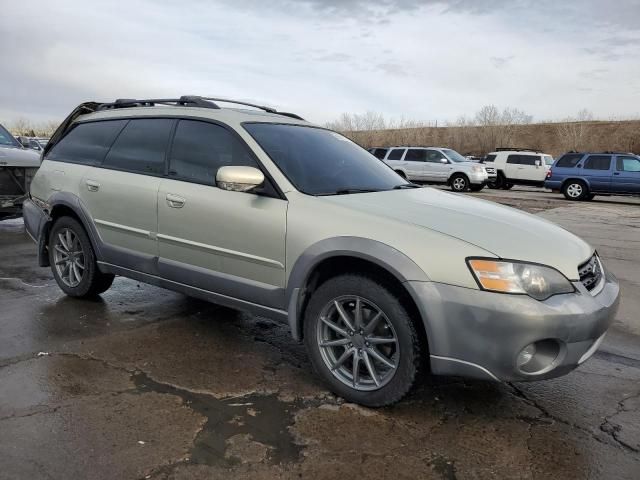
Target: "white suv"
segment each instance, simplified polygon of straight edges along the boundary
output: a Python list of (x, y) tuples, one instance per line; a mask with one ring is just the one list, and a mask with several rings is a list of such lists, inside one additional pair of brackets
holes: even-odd
[(498, 149), (497, 151), (489, 153), (485, 158), (485, 163), (493, 165), (496, 173), (496, 180), (488, 185), (493, 188), (511, 189), (515, 184), (536, 186), (543, 187), (547, 173), (553, 161), (553, 156), (537, 151), (526, 149)]
[(483, 165), (471, 161), (454, 150), (448, 148), (432, 147), (390, 147), (383, 160), (400, 175), (408, 180), (429, 183), (444, 183), (451, 186), (452, 191), (461, 192), (469, 190), (474, 191), (480, 191), (487, 183), (496, 181), (495, 172), (492, 168), (488, 169)]

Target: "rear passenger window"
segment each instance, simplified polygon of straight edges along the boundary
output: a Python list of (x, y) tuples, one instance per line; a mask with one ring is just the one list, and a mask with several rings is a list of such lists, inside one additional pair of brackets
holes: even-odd
[(531, 155), (520, 155), (520, 164), (523, 165), (527, 165), (534, 166), (536, 165), (536, 161), (541, 161), (539, 156)]
[(494, 162), (497, 155), (493, 154), (489, 154), (491, 155), (486, 155), (484, 162)]
[(582, 158), (584, 156), (581, 154), (565, 154), (559, 159), (557, 161), (555, 165), (557, 167), (568, 168), (572, 168), (576, 166)]
[(405, 161), (412, 161), (425, 162), (426, 160), (426, 150), (420, 149), (409, 149), (405, 157)]
[(57, 143), (55, 144), (47, 155), (46, 159), (50, 160), (84, 164), (91, 165), (100, 165), (113, 142), (118, 134), (127, 122), (127, 120), (114, 120), (110, 121), (100, 121), (77, 124), (74, 128)]
[(520, 155), (508, 155), (506, 163), (511, 164), (520, 164)]
[(251, 156), (243, 143), (224, 127), (206, 122), (187, 120), (182, 120), (178, 123), (169, 158), (169, 175), (173, 178), (210, 185), (215, 185), (216, 172), (220, 167), (233, 165), (238, 166), (250, 166), (258, 168), (257, 164)]
[(105, 167), (145, 174), (158, 175), (163, 175), (165, 170), (165, 160), (166, 150), (173, 122), (171, 119), (132, 119), (120, 134), (109, 151), (103, 163)]
[(599, 170), (609, 170), (611, 162), (611, 156), (597, 155), (592, 155), (587, 158), (584, 164), (584, 169)]
[(388, 160), (400, 160), (402, 157), (405, 150), (403, 149), (393, 149), (389, 155), (388, 158)]

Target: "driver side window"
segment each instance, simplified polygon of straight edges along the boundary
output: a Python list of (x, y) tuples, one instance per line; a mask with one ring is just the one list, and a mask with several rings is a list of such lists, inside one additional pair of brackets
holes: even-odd
[(208, 185), (216, 185), (216, 174), (219, 168), (225, 166), (248, 166), (259, 168), (243, 144), (230, 132), (222, 126), (206, 122), (191, 120), (180, 120), (177, 126), (169, 157), (169, 174), (170, 178)]
[(441, 152), (434, 150), (427, 150), (426, 153), (427, 151), (426, 161), (432, 163), (440, 163), (442, 158), (443, 159), (447, 159), (446, 158)]

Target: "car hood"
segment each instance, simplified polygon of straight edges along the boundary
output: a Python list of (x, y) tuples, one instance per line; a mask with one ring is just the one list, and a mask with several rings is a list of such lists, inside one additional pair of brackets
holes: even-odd
[(589, 244), (566, 230), (542, 218), (505, 206), (460, 194), (454, 194), (431, 188), (413, 189), (323, 197), (328, 201), (374, 215), (408, 223), (448, 235), (479, 247), (500, 258), (532, 262), (552, 266), (560, 271), (571, 280), (578, 280), (578, 265), (589, 259), (594, 250)]
[(40, 166), (40, 154), (32, 150), (13, 147), (0, 146), (0, 167), (13, 166), (29, 168), (34, 167), (36, 168)]

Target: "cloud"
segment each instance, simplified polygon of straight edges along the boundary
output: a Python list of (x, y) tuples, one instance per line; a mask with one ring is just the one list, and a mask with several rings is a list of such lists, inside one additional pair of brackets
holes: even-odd
[(500, 69), (505, 67), (508, 66), (515, 57), (514, 55), (509, 55), (511, 56), (502, 56), (504, 57), (494, 56), (490, 57), (491, 62), (496, 68)]
[[(154, 0), (128, 0), (125, 15), (106, 0), (58, 2), (35, 0), (31, 2), (4, 2), (0, 24), (0, 38), (11, 39), (10, 61), (0, 63), (0, 121), (8, 122), (20, 116), (36, 119), (61, 119), (76, 105), (87, 100), (203, 94), (257, 101), (295, 112), (320, 124), (346, 112), (378, 111), (388, 116), (447, 121), (492, 103), (517, 107), (539, 118), (563, 118), (584, 107), (606, 117), (637, 114), (639, 92), (634, 78), (640, 78), (640, 10), (637, 0), (618, 0), (614, 9), (606, 0), (531, 1), (525, 0), (273, 0), (239, 0), (162, 2)], [(596, 72), (609, 68), (617, 73)], [(588, 89), (603, 95), (589, 95)]]

